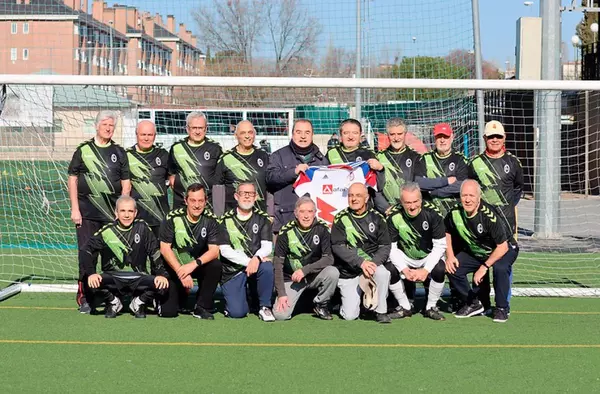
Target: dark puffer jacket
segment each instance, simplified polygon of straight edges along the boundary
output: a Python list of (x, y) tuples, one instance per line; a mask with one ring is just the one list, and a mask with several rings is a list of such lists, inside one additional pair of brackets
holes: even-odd
[(322, 154), (317, 146), (313, 144), (313, 148), (309, 160), (305, 162), (303, 156), (296, 153), (290, 145), (284, 147), (274, 152), (270, 157), (266, 177), (267, 187), (270, 193), (274, 194), (274, 216), (273, 231), (276, 233), (288, 222), (294, 217), (294, 210), (295, 204), (298, 198), (293, 189), (293, 185), (298, 176), (295, 172), (296, 166), (304, 163), (310, 166), (315, 166), (328, 165), (329, 163), (326, 157)]

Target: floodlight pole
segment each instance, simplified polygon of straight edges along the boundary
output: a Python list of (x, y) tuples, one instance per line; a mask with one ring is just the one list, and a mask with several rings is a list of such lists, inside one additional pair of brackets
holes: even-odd
[[(356, 5), (357, 9), (356, 16), (356, 61), (355, 78), (361, 78), (361, 70), (362, 66), (361, 61), (361, 45), (362, 47), (361, 38), (362, 29), (361, 22), (361, 0), (356, 0)], [(361, 119), (361, 88), (356, 88), (355, 93), (355, 104), (356, 118), (360, 123)]]
[[(558, 224), (561, 183), (560, 171), (561, 133), (561, 92), (556, 90), (544, 90), (539, 93), (539, 142), (537, 146), (537, 155), (539, 159), (538, 170), (535, 177), (535, 207), (534, 230), (537, 237), (542, 238), (550, 238), (558, 235)], [(560, 23), (561, 0), (540, 0), (540, 14), (542, 18), (542, 47), (541, 80), (560, 80), (560, 72), (561, 22)]]
[[(472, 12), (474, 35), (475, 74), (476, 79), (483, 79), (481, 47), (480, 25), (479, 8), (479, 0), (472, 0)], [(484, 94), (482, 90), (476, 90), (477, 117), (478, 131), (478, 139), (479, 151), (483, 152), (485, 148), (485, 144), (483, 139), (483, 135), (485, 124), (485, 113)]]

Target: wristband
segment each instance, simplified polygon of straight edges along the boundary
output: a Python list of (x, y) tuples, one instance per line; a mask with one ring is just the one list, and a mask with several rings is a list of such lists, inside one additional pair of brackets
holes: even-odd
[(197, 257), (199, 258), (195, 259), (198, 266), (201, 266), (202, 264), (202, 262), (201, 257)]
[(489, 270), (490, 266), (488, 266), (484, 261), (482, 264), (485, 268)]

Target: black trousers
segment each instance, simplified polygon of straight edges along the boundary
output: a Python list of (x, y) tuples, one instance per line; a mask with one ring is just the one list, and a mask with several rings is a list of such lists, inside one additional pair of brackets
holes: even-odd
[[(95, 221), (94, 220), (82, 219), (82, 222), (80, 226), (76, 226), (76, 233), (78, 246), (78, 250), (82, 250), (89, 240), (102, 226), (106, 224), (105, 222)], [(86, 287), (82, 281), (84, 275), (80, 259), (78, 264), (79, 270), (78, 289), (76, 297), (76, 301), (79, 306), (87, 302), (87, 299), (90, 294), (86, 292)], [(94, 261), (97, 261), (97, 256), (94, 256)]]
[[(218, 259), (216, 259), (201, 265), (190, 275), (197, 280), (198, 290), (196, 294), (196, 306), (199, 306), (209, 311), (213, 309), (213, 300), (216, 289), (221, 278), (222, 270), (222, 262)], [(166, 266), (170, 278), (169, 299), (176, 299), (178, 307), (181, 309), (185, 304), (188, 295), (188, 291), (182, 284), (174, 270), (170, 266)]]
[(94, 301), (101, 298), (107, 303), (112, 301), (115, 296), (120, 297), (120, 296), (129, 295), (133, 297), (139, 296), (141, 301), (148, 305), (152, 305), (153, 301), (156, 300), (158, 305), (157, 314), (162, 317), (173, 317), (177, 316), (177, 303), (168, 299), (169, 293), (167, 289), (157, 289), (154, 283), (156, 276), (132, 272), (109, 272), (101, 273), (102, 279), (99, 289), (92, 289), (88, 287), (86, 277), (85, 283), (86, 291), (90, 296), (91, 305), (95, 308)]
[[(458, 292), (461, 299), (464, 303), (469, 304), (479, 300), (480, 287), (476, 286), (471, 287), (468, 280), (467, 275), (475, 272), (482, 266), (485, 261), (476, 258), (464, 252), (460, 252), (456, 257), (459, 263), (459, 266), (454, 274), (449, 274), (449, 279)], [(518, 255), (518, 248), (514, 248), (509, 245), (509, 249), (505, 255), (501, 258), (492, 266), (493, 274), (493, 285), (495, 293), (495, 303), (497, 308), (508, 308), (508, 296), (510, 289), (510, 277), (512, 270), (512, 266)]]

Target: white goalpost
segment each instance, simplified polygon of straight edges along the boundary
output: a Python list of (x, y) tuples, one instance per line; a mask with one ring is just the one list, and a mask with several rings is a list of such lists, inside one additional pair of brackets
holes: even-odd
[[(522, 161), (526, 185), (518, 210), (520, 256), (514, 267), (514, 296), (600, 297), (600, 81), (564, 81), (374, 78), (205, 77), (28, 75), (0, 75), (0, 85), (6, 85), (7, 93), (0, 119), (0, 194), (2, 199), (0, 223), (0, 300), (19, 292), (74, 292), (77, 271), (75, 232), (71, 225), (66, 184), (68, 162), (77, 144), (93, 136), (93, 128), (89, 122), (101, 109), (113, 109), (120, 114), (115, 140), (126, 147), (133, 145), (132, 129), (140, 118), (158, 121), (159, 112), (164, 126), (159, 135), (166, 147), (184, 133), (179, 121), (181, 113), (197, 109), (207, 112), (209, 122), (209, 137), (218, 140), (225, 148), (233, 146), (234, 140), (227, 128), (241, 119), (252, 119), (274, 150), (288, 143), (294, 119), (307, 118), (315, 123), (316, 140), (322, 150), (341, 120), (357, 112), (356, 104), (352, 99), (358, 89), (374, 98), (361, 106), (361, 120), (373, 135), (384, 133), (386, 119), (397, 116), (405, 118), (414, 137), (426, 147), (431, 148), (431, 129), (435, 123), (449, 122), (457, 134), (454, 148), (471, 157), (481, 151), (479, 125), (477, 121), (476, 90), (484, 92), (486, 121), (494, 119), (504, 122), (507, 132), (507, 148)], [(539, 150), (540, 139), (544, 138), (542, 105), (553, 108), (561, 126), (555, 151)], [(152, 105), (138, 102), (118, 93), (145, 87), (158, 91), (181, 91), (175, 102), (174, 96)], [(14, 114), (25, 109), (44, 115), (26, 120)], [(223, 95), (219, 105), (201, 105), (217, 95)], [(553, 204), (538, 204), (540, 193), (552, 200)], [(557, 225), (549, 230), (542, 223), (549, 218)], [(553, 158), (544, 168), (540, 166), (541, 158)], [(416, 100), (397, 99), (415, 94)], [(86, 96), (83, 103), (72, 98)], [(558, 94), (545, 95), (550, 89)]]

